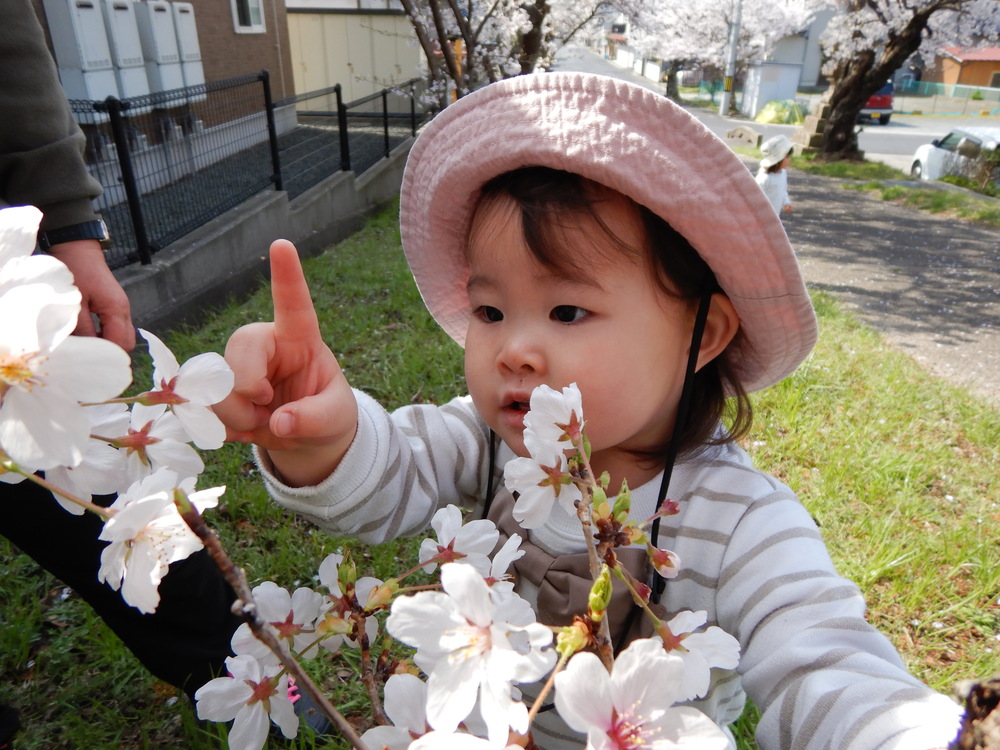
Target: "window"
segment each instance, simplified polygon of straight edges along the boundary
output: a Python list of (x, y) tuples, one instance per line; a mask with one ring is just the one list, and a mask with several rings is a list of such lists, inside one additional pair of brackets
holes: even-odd
[(266, 29), (263, 8), (263, 0), (231, 0), (235, 32), (240, 33), (264, 33)]
[(963, 134), (954, 131), (950, 133), (937, 144), (939, 148), (949, 151), (954, 151), (958, 148), (960, 143), (965, 138)]
[(991, 88), (1000, 88), (1000, 70), (992, 73), (989, 86)]
[(981, 152), (981, 142), (977, 139), (970, 137), (963, 138), (958, 147), (958, 151), (959, 155), (969, 159), (974, 159), (978, 158)]

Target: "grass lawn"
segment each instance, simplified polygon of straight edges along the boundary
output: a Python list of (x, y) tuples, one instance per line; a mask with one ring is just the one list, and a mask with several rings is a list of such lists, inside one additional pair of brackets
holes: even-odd
[[(817, 295), (822, 336), (813, 355), (791, 378), (755, 398), (758, 422), (745, 444), (760, 467), (790, 484), (819, 523), (839, 570), (862, 586), (870, 602), (870, 619), (896, 644), (913, 673), (944, 692), (960, 679), (987, 676), (1000, 668), (1000, 612), (997, 551), (1000, 544), (1000, 418), (992, 407), (932, 377), (843, 311), (832, 297)], [(224, 748), (224, 728), (198, 726), (185, 699), (151, 678), (86, 606), (28, 559), (0, 539), (0, 701), (17, 705), (25, 727), (16, 746), (24, 750), (59, 748)], [(426, 314), (402, 258), (394, 208), (371, 220), (362, 232), (305, 264), (324, 334), (352, 382), (392, 407), (413, 402), (441, 402), (464, 390), (461, 353)], [(244, 446), (228, 446), (205, 455), (208, 468), (201, 486), (228, 485), (221, 508), (206, 514), (253, 585), (269, 579), (287, 587), (309, 584), (322, 557), (349, 542), (322, 534), (268, 502)], [(181, 361), (201, 351), (222, 351), (229, 333), (241, 324), (271, 318), (267, 288), (245, 303), (227, 307), (204, 326), (166, 337)], [(415, 541), (403, 540), (376, 547), (353, 547), (361, 572), (385, 577), (414, 554)], [(318, 675), (348, 715), (365, 714), (352, 668), (338, 662), (318, 662)], [(741, 728), (743, 747), (752, 748), (752, 711)], [(312, 748), (313, 739), (305, 736), (277, 747)], [(137, 379), (146, 383), (149, 364), (139, 355)]]

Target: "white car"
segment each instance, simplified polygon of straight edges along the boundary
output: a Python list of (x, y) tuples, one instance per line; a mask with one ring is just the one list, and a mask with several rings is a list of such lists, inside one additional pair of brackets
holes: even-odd
[(1000, 141), (1000, 127), (990, 127), (970, 126), (954, 129), (943, 138), (921, 146), (915, 152), (910, 170), (911, 176), (925, 180), (935, 180), (947, 175), (974, 176), (969, 173), (974, 161), (985, 151), (996, 150)]

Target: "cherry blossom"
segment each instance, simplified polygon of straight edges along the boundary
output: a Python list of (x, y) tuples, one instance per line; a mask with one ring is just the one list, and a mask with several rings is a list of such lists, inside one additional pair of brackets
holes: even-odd
[[(299, 587), (291, 594), (284, 588), (271, 581), (265, 581), (252, 590), (253, 599), (257, 606), (259, 616), (268, 623), (280, 640), (284, 640), (295, 653), (304, 658), (310, 658), (316, 654), (318, 647), (315, 625), (325, 604), (329, 605), (328, 600), (320, 594), (307, 587)], [(247, 623), (242, 623), (236, 631), (231, 642), (235, 654), (251, 654), (260, 661), (268, 661), (276, 658), (271, 650), (255, 636)]]
[(519, 549), (522, 540), (519, 534), (512, 534), (494, 555), (491, 564), (486, 580), (490, 588), (490, 592), (496, 603), (517, 596), (514, 592), (514, 583), (507, 571), (513, 563), (525, 554), (524, 550)]
[[(46, 471), (46, 478), (50, 484), (86, 501), (90, 501), (94, 494), (100, 495), (116, 493), (126, 487), (125, 454), (109, 444), (106, 440), (92, 437), (88, 440), (81, 463), (73, 467), (56, 467)], [(90, 434), (100, 436), (124, 434), (129, 423), (129, 412), (126, 404), (97, 404), (84, 408), (90, 423)], [(83, 506), (68, 500), (54, 491), (54, 497), (64, 509), (78, 516), (84, 512)]]
[(571, 728), (587, 735), (587, 750), (623, 750), (690, 748), (694, 750), (722, 750), (731, 746), (724, 731), (697, 709), (673, 705), (682, 699), (678, 688), (683, 678), (684, 664), (680, 658), (665, 653), (660, 642), (650, 639), (633, 641), (618, 657), (610, 674), (594, 653), (578, 652), (569, 662), (567, 668), (555, 677), (557, 711)]
[(232, 389), (235, 377), (220, 354), (212, 352), (200, 354), (179, 365), (175, 356), (160, 339), (148, 331), (139, 328), (139, 332), (148, 343), (154, 367), (154, 390), (146, 394), (144, 403), (161, 405), (161, 408), (170, 408), (180, 421), (193, 443), (201, 449), (219, 449), (225, 440), (225, 427), (209, 407), (225, 398)]
[(158, 587), (170, 564), (183, 559), (204, 546), (180, 515), (172, 499), (175, 489), (183, 491), (199, 512), (216, 505), (225, 488), (220, 487), (194, 492), (194, 477), (178, 480), (177, 473), (162, 469), (129, 487), (110, 507), (113, 515), (104, 525), (98, 538), (112, 543), (102, 551), (98, 578), (116, 590), (121, 589), (124, 600), (144, 613), (154, 612), (159, 602)]
[(525, 425), (524, 440), (530, 454), (536, 458), (548, 455), (553, 450), (559, 451), (571, 448), (580, 441), (584, 423), (583, 418), (582, 395), (575, 382), (559, 391), (543, 384), (533, 390), (530, 397), (530, 408), (524, 420)]
[(279, 664), (261, 664), (251, 656), (245, 654), (226, 658), (226, 665), (229, 676), (213, 679), (198, 689), (195, 694), (197, 713), (200, 719), (221, 722), (234, 721), (228, 736), (228, 746), (236, 750), (261, 750), (267, 739), (269, 722), (274, 722), (285, 737), (291, 739), (297, 735), (299, 720), (288, 697), (288, 675), (275, 676), (283, 669)]
[(554, 505), (557, 501), (568, 514), (575, 515), (576, 503), (582, 499), (582, 493), (570, 474), (566, 451), (573, 452), (575, 446), (581, 445), (583, 424), (582, 395), (575, 383), (558, 391), (543, 384), (535, 388), (530, 397), (530, 409), (525, 418), (524, 442), (530, 457), (517, 457), (506, 464), (504, 474), (505, 487), (517, 496), (512, 514), (524, 529), (538, 528), (547, 521)]
[(702, 632), (695, 632), (707, 622), (707, 611), (682, 611), (658, 630), (665, 651), (680, 657), (684, 663), (684, 674), (680, 700), (689, 700), (705, 696), (710, 686), (711, 668), (735, 669), (739, 662), (740, 644), (734, 637), (717, 626), (710, 626)]
[(553, 632), (539, 623), (514, 624), (523, 617), (523, 609), (516, 601), (496, 603), (491, 597), (487, 583), (469, 566), (450, 563), (441, 567), (442, 592), (423, 592), (395, 600), (385, 627), (394, 638), (415, 648), (414, 662), (428, 675), (428, 723), (437, 730), (451, 732), (471, 713), (479, 697), (481, 711), (491, 742), (505, 742), (511, 728), (520, 733), (528, 729), (526, 706), (513, 699), (511, 683), (535, 681), (547, 673), (554, 664), (555, 654), (549, 648)]
[(131, 410), (130, 423), (126, 434), (115, 438), (113, 444), (125, 450), (127, 475), (130, 482), (136, 482), (160, 468), (167, 467), (181, 476), (196, 476), (204, 470), (204, 464), (197, 451), (186, 442), (190, 436), (174, 414), (157, 407), (134, 403)]
[(567, 513), (575, 515), (575, 505), (582, 497), (582, 493), (569, 474), (565, 456), (553, 450), (547, 458), (537, 459), (534, 455), (530, 458), (520, 457), (511, 460), (504, 467), (504, 483), (508, 490), (519, 495), (511, 513), (524, 529), (538, 528), (547, 521), (555, 504), (559, 503)]
[(407, 674), (395, 674), (388, 679), (384, 688), (384, 710), (393, 725), (377, 726), (367, 731), (360, 737), (367, 747), (374, 748), (388, 748), (388, 750), (406, 750), (414, 740), (427, 732), (426, 709), (427, 685), (415, 675)]
[[(449, 557), (441, 562), (460, 562), (471, 565), (482, 575), (488, 575), (491, 563), (489, 558), (499, 538), (499, 534), (494, 523), (486, 519), (473, 520), (463, 525), (462, 511), (456, 505), (449, 505), (435, 512), (430, 524), (437, 534), (437, 542), (431, 539), (425, 539), (419, 547), (418, 562), (423, 563), (443, 553)], [(437, 563), (432, 562), (424, 565), (424, 570), (429, 573), (435, 570)]]
[(72, 284), (72, 274), (61, 262), (48, 256), (32, 256), (40, 213), (31, 207), (0, 210), (0, 318), (4, 323), (0, 344), (0, 444), (10, 459), (26, 472), (64, 466), (75, 466), (82, 460), (87, 443), (89, 422), (79, 403), (83, 401), (101, 401), (118, 396), (131, 381), (131, 363), (127, 353), (113, 343), (97, 338), (72, 337), (80, 309), (80, 293)]

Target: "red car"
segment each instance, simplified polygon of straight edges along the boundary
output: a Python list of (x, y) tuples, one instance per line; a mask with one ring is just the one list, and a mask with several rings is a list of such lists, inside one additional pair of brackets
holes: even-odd
[(893, 110), (893, 101), (894, 87), (893, 83), (889, 81), (867, 100), (859, 115), (859, 121), (866, 120), (877, 120), (881, 125), (885, 125), (889, 123)]

